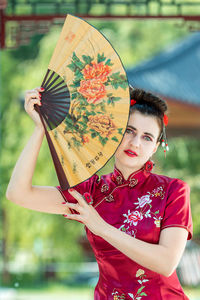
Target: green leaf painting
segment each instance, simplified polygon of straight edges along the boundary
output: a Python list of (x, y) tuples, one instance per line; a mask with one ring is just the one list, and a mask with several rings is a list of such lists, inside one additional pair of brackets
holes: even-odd
[(119, 140), (115, 134), (122, 135), (122, 129), (117, 129), (114, 123), (114, 119), (113, 115), (107, 111), (108, 106), (116, 107), (114, 105), (122, 99), (113, 95), (112, 91), (106, 92), (106, 88), (109, 86), (115, 90), (119, 88), (125, 89), (128, 88), (128, 84), (125, 75), (119, 72), (113, 73), (112, 68), (113, 64), (110, 58), (107, 58), (104, 53), (98, 53), (96, 58), (92, 56), (84, 54), (79, 58), (74, 51), (73, 53), (71, 61), (67, 66), (74, 74), (73, 80), (69, 87), (72, 88), (72, 93), (70, 110), (70, 114), (67, 115), (64, 122), (66, 126), (64, 130), (64, 134), (71, 133), (73, 136), (70, 142), (70, 147), (72, 146), (79, 150), (86, 143), (94, 139), (98, 139), (102, 146), (105, 146), (110, 138), (118, 144)]
[(98, 64), (99, 63), (105, 61), (106, 59), (105, 55), (104, 57), (104, 52), (103, 54), (98, 54), (97, 59)]

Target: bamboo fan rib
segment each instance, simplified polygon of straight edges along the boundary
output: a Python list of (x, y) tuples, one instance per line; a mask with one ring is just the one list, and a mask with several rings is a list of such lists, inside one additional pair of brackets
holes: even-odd
[(58, 126), (65, 118), (67, 113), (68, 113), (70, 105), (70, 94), (66, 84), (64, 80), (52, 70), (48, 70), (44, 79), (41, 86), (46, 90), (42, 93), (42, 105), (40, 109), (42, 115), (48, 125), (49, 129), (52, 130)]

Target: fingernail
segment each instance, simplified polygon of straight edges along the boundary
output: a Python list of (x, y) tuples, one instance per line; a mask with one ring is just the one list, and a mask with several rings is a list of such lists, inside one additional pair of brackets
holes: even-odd
[(66, 202), (62, 202), (62, 204), (66, 204)]
[(64, 217), (68, 217), (68, 215), (64, 214), (63, 215)]
[(42, 106), (42, 103), (38, 104), (41, 106)]
[(91, 196), (88, 192), (85, 192), (84, 194), (85, 200), (86, 200), (88, 204), (93, 204), (93, 200)]
[(84, 193), (85, 198), (87, 202), (91, 201), (90, 194), (86, 192), (87, 193)]
[(41, 94), (39, 92), (39, 97), (41, 97)]
[(42, 86), (40, 89), (44, 91), (45, 90)]
[(70, 187), (69, 192), (73, 192), (75, 190), (71, 188)]

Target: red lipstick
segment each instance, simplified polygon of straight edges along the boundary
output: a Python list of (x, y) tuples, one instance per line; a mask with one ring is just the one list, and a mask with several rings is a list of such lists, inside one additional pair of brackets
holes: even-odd
[(131, 157), (135, 157), (139, 155), (135, 152), (129, 149), (125, 150), (124, 151), (127, 155)]

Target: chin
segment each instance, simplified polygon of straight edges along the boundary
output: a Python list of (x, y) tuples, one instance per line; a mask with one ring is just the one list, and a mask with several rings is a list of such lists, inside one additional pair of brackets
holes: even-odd
[(138, 167), (138, 164), (133, 162), (130, 162), (130, 160), (126, 160), (125, 162), (125, 160), (121, 161), (117, 159), (115, 159), (115, 164), (124, 168), (133, 169), (139, 168), (138, 169), (141, 167)]

